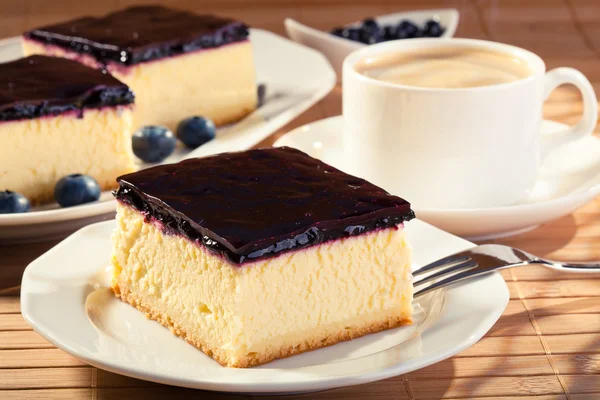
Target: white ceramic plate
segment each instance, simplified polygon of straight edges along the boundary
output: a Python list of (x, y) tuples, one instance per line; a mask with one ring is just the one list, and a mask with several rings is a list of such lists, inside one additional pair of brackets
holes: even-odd
[[(319, 51), (324, 54), (331, 64), (340, 80), (341, 80), (342, 63), (345, 57), (352, 52), (365, 46), (365, 44), (338, 37), (326, 32), (312, 28), (292, 19), (287, 18), (284, 22), (288, 36), (295, 41)], [(402, 12), (384, 15), (374, 18), (381, 25), (397, 24), (402, 20), (410, 20), (422, 27), (425, 22), (431, 19), (437, 19), (445, 29), (441, 37), (448, 38), (453, 36), (458, 25), (459, 19), (459, 12), (455, 9), (433, 9), (408, 12)], [(361, 22), (354, 22), (346, 26), (356, 26)], [(366, 14), (365, 18), (370, 17)], [(331, 29), (336, 28), (332, 26)]]
[[(541, 224), (566, 215), (600, 195), (600, 140), (596, 137), (588, 137), (554, 152), (546, 159), (535, 187), (529, 199), (523, 203), (502, 207), (469, 209), (420, 208), (418, 204), (412, 204), (417, 216), (421, 219), (451, 233), (474, 240), (483, 240), (521, 233), (534, 228)], [(341, 115), (312, 123), (295, 129), (278, 140), (274, 145), (295, 147), (342, 170), (345, 162), (342, 152), (342, 142), (343, 120)], [(551, 135), (566, 129), (566, 125), (546, 120), (541, 125), (542, 135)]]
[[(21, 310), (24, 317), (34, 330), (59, 348), (97, 367), (132, 377), (173, 385), (210, 390), (249, 393), (284, 393), (321, 390), (370, 382), (409, 372), (443, 360), (473, 345), (490, 329), (504, 311), (509, 299), (508, 289), (501, 275), (496, 273), (421, 297), (416, 303), (415, 321), (413, 325), (386, 331), (249, 369), (232, 369), (223, 367), (132, 307), (116, 299), (105, 286), (105, 269), (110, 257), (110, 236), (115, 224), (114, 220), (84, 227), (29, 265), (23, 275), (21, 291)], [(456, 252), (471, 248), (473, 244), (417, 220), (407, 223), (408, 240), (412, 243), (415, 265), (422, 265)]]
[[(264, 105), (238, 123), (218, 129), (216, 139), (191, 152), (179, 148), (176, 153), (163, 162), (175, 162), (187, 157), (199, 157), (223, 152), (244, 150), (253, 146), (296, 117), (327, 94), (335, 84), (335, 74), (324, 57), (317, 52), (267, 31), (251, 29), (251, 37), (254, 47), (254, 55), (257, 73), (257, 82), (266, 84), (267, 90), (266, 101)], [(67, 234), (93, 221), (110, 218), (115, 209), (115, 203), (110, 193), (106, 191), (99, 201), (81, 206), (61, 209), (55, 203), (35, 209), (30, 213), (0, 215), (0, 242), (39, 241)], [(0, 62), (6, 62), (23, 56), (19, 37), (0, 41)]]

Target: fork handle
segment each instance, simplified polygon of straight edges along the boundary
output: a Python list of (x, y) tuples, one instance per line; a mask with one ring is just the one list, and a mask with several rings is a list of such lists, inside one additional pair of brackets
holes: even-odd
[(547, 267), (555, 270), (560, 271), (571, 273), (600, 273), (600, 263), (566, 263), (548, 260), (539, 259), (538, 263)]

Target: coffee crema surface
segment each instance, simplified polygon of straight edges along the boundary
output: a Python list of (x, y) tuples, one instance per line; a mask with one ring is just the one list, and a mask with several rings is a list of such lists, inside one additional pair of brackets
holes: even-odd
[(356, 71), (371, 78), (391, 83), (417, 87), (432, 88), (466, 88), (488, 86), (508, 83), (523, 79), (533, 74), (533, 71), (525, 60), (508, 53), (476, 48), (464, 47), (443, 47), (385, 53), (367, 57), (359, 61), (355, 66)]

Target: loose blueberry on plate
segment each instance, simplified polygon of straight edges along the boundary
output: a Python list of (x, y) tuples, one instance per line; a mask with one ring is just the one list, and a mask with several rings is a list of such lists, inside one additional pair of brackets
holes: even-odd
[(152, 163), (162, 161), (170, 155), (174, 150), (176, 146), (176, 138), (172, 132), (165, 127), (161, 126), (145, 126), (134, 133), (132, 140), (132, 147), (134, 154), (144, 162)]
[(90, 176), (81, 174), (72, 174), (62, 178), (62, 179), (57, 182), (54, 192), (55, 199), (61, 207), (67, 207), (79, 205), (95, 201), (99, 199), (101, 192), (100, 186), (94, 178)]
[(30, 211), (30, 203), (28, 199), (24, 196), (18, 193), (6, 190), (0, 193), (0, 214), (15, 213), (24, 213)]
[(257, 86), (257, 96), (258, 100), (257, 103), (257, 107), (261, 107), (265, 103), (266, 95), (266, 84), (262, 83)]
[(204, 117), (195, 116), (181, 121), (177, 127), (177, 136), (188, 148), (196, 148), (214, 139), (216, 135), (216, 129), (212, 120)]
[(438, 21), (432, 20), (430, 20), (426, 22), (426, 23), (423, 30), (423, 33), (425, 37), (439, 37), (443, 34), (444, 30), (441, 26)]

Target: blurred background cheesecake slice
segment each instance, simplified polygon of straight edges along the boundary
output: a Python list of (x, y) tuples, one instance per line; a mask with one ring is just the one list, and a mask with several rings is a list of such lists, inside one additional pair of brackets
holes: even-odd
[(104, 191), (115, 186), (117, 176), (134, 170), (134, 160), (131, 148), (131, 133), (134, 97), (133, 92), (127, 86), (110, 75), (66, 59), (42, 56), (32, 56), (0, 65), (0, 86), (4, 88), (0, 93), (0, 134), (3, 144), (0, 148), (0, 189), (21, 193), (33, 203), (41, 203), (51, 200), (56, 182), (66, 175), (75, 174), (85, 174), (94, 177)]
[(23, 47), (25, 55), (40, 54), (68, 58), (92, 67), (106, 69), (114, 76), (131, 87), (136, 96), (135, 128), (147, 125), (164, 125), (173, 130), (182, 119), (195, 115), (211, 118), (217, 126), (237, 121), (255, 109), (257, 104), (255, 70), (248, 27), (240, 21), (211, 15), (200, 15), (158, 6), (138, 6), (115, 12), (99, 18), (85, 17), (28, 31), (23, 34)]

